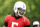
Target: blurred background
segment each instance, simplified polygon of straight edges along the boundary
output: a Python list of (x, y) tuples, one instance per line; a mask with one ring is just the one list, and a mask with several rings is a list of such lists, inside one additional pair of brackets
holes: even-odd
[(11, 14), (14, 13), (13, 8), (13, 7), (15, 3), (15, 2), (20, 1), (21, 1), (25, 2), (27, 7), (25, 16), (28, 18), (31, 24), (31, 26), (34, 21), (39, 21), (40, 23), (40, 0), (0, 0), (0, 27), (3, 27), (4, 20), (6, 16)]

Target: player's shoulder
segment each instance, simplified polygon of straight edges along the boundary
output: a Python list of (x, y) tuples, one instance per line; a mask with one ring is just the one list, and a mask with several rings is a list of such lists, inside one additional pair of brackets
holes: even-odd
[(23, 15), (23, 19), (26, 21), (29, 21), (29, 19), (24, 16)]
[(11, 15), (7, 15), (6, 18), (6, 19), (10, 19), (11, 17)]
[(30, 25), (30, 23), (29, 19), (24, 16), (23, 16), (25, 24)]

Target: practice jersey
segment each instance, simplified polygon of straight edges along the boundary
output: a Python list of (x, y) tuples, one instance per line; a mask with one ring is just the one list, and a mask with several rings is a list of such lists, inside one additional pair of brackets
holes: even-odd
[(7, 17), (6, 15), (5, 22), (7, 22), (7, 27), (24, 27), (28, 25), (30, 25), (29, 19), (28, 19), (24, 16), (17, 19), (14, 19), (16, 18), (11, 15), (8, 15)]

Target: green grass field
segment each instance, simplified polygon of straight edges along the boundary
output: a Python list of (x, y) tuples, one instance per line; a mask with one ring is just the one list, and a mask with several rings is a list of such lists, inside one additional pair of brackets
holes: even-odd
[(5, 16), (2, 16), (0, 19), (0, 27), (3, 27), (3, 23), (4, 23)]

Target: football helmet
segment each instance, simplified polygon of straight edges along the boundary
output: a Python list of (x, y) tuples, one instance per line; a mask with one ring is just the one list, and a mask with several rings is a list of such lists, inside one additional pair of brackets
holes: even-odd
[[(24, 16), (24, 15), (26, 11), (26, 4), (24, 2), (20, 1), (19, 1), (15, 3), (14, 6), (14, 12), (18, 14), (20, 16)], [(23, 14), (20, 14), (18, 8), (22, 9), (23, 10), (24, 10)]]

